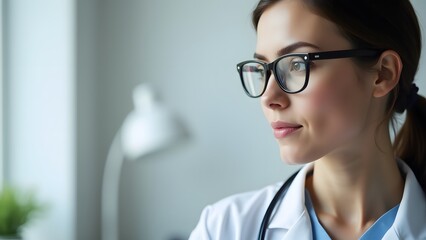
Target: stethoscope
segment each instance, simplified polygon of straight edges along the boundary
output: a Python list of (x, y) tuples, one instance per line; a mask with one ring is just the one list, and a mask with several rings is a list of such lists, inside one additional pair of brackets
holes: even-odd
[(258, 240), (264, 240), (265, 238), (267, 228), (273, 212), (275, 208), (278, 203), (285, 195), (288, 189), (296, 176), (299, 172), (301, 170), (299, 170), (296, 172), (291, 176), (287, 179), (277, 192), (274, 197), (270, 203), (264, 216), (261, 224), (258, 236)]

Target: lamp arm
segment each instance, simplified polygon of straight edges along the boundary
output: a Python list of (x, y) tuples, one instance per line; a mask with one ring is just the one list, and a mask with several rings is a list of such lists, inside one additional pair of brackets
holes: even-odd
[(118, 215), (119, 201), (119, 190), (120, 178), (123, 164), (124, 156), (122, 151), (121, 140), (121, 127), (114, 137), (113, 141), (110, 147), (105, 164), (102, 188), (101, 202), (102, 240), (116, 240), (119, 238), (118, 223), (119, 213)]

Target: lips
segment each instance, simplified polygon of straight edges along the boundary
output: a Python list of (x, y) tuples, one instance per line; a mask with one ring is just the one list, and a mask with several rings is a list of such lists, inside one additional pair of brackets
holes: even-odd
[(278, 121), (276, 122), (272, 122), (271, 125), (272, 129), (273, 127), (274, 136), (278, 139), (284, 138), (290, 135), (298, 130), (303, 127), (302, 125)]

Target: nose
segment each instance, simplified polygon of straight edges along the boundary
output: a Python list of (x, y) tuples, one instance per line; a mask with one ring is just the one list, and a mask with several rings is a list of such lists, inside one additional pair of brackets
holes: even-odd
[(288, 94), (281, 89), (276, 80), (274, 74), (271, 74), (268, 84), (261, 98), (262, 107), (274, 110), (279, 110), (287, 108), (290, 104), (290, 102)]

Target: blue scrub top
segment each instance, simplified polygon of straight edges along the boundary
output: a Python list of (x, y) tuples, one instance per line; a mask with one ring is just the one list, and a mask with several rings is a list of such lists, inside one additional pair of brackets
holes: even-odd
[[(360, 240), (373, 240), (382, 239), (385, 234), (391, 227), (394, 221), (399, 208), (399, 204), (398, 204), (383, 215), (360, 237)], [(313, 239), (316, 240), (331, 240), (330, 236), (327, 233), (319, 221), (316, 214), (308, 191), (306, 189), (305, 192), (306, 206), (309, 213), (310, 218), (312, 227)]]

